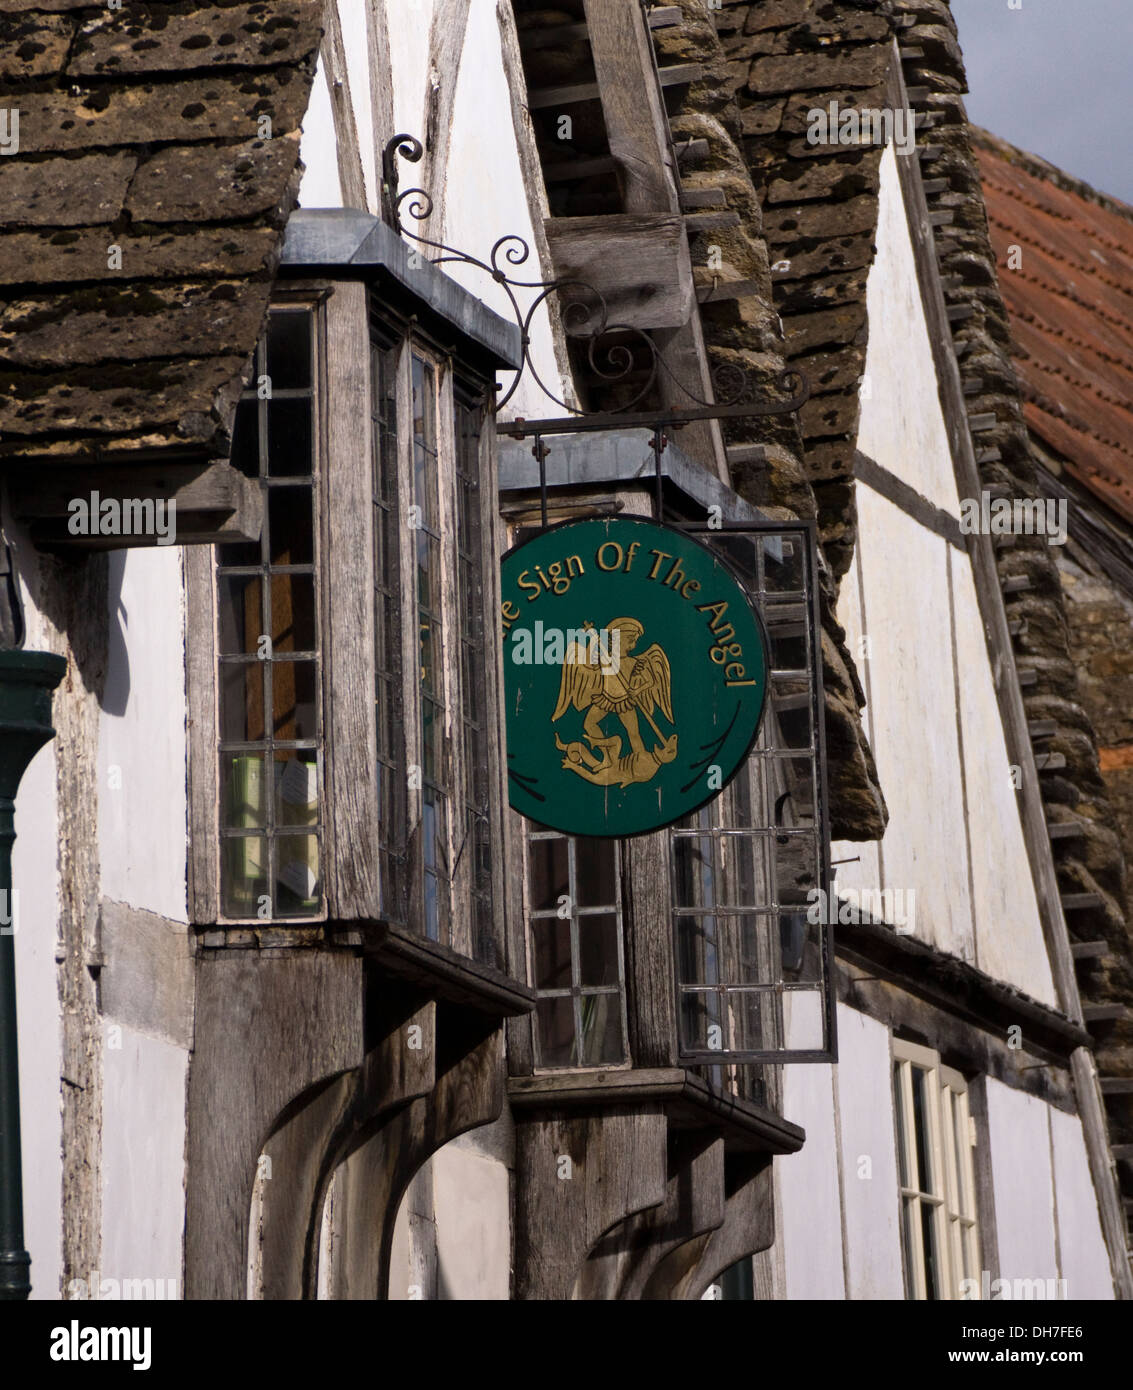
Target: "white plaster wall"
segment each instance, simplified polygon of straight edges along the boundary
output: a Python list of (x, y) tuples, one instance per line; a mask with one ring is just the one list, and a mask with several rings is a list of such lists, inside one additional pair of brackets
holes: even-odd
[[(1046, 1002), (1056, 1000), (969, 560), (860, 482), (856, 488), (861, 542), (841, 590), (837, 616), (845, 624), (867, 693), (867, 728), (891, 818), (876, 864), (865, 847), (836, 845), (835, 859), (859, 853), (862, 862), (839, 870), (838, 886), (905, 888), (917, 892), (915, 935)], [(959, 500), (893, 146), (882, 155), (877, 256), (866, 286), (870, 331), (858, 442), (860, 449), (948, 514), (959, 517)]]
[(188, 1053), (173, 1044), (140, 1034), (125, 1025), (107, 1023), (105, 1028), (102, 1139), (102, 1241), (101, 1272), (104, 1278), (177, 1280), (178, 1297), (181, 1289), (184, 1210), (184, 1157), (186, 1092)]
[(1011, 778), (1006, 742), (991, 673), (969, 560), (953, 551), (952, 564), (956, 651), (961, 673), (960, 702), (964, 770), (970, 819), (971, 872), (975, 923), (976, 964), (987, 974), (1012, 984), (1043, 1003), (1059, 1008), (1039, 912), (1039, 907), (1022, 828), (1018, 792)]
[(300, 154), (304, 167), (299, 193), (299, 205), (304, 208), (335, 208), (343, 205), (338, 169), (333, 118), (324, 63), (320, 55), (308, 108), (302, 123)]
[[(393, 79), (393, 100), (396, 130), (423, 138), (424, 127), (430, 27), (435, 6), (434, 0), (385, 0)], [(473, 8), (485, 8), (485, 0), (473, 1)]]
[[(16, 838), (12, 855), (17, 998), (25, 1239), (32, 1261), (32, 1298), (58, 1298), (62, 1263), (61, 1234), (62, 1207), (61, 1028), (55, 949), (58, 921), (57, 819), (55, 743), (40, 750), (23, 776), (16, 802)], [(29, 631), (28, 649), (43, 648)]]
[[(501, 258), (500, 266), (520, 280), (539, 282), (553, 277), (553, 266), (540, 263), (515, 136), (495, 0), (474, 0), (469, 12), (454, 101), (443, 223), (416, 223), (405, 213), (406, 228), (461, 249), (486, 262), (499, 238), (512, 235), (528, 243), (528, 260), (516, 266)], [(433, 10), (431, 0), (386, 0), (396, 130), (423, 137), (433, 74), (429, 64), (429, 33)], [(333, 117), (321, 58), (304, 124), (300, 153), (306, 167), (300, 190), (300, 205), (305, 208), (342, 207)], [(370, 210), (377, 212), (376, 165), (366, 53), (366, 15), (361, 0), (339, 0), (353, 105)], [(448, 262), (443, 271), (511, 323), (514, 317), (506, 292), (485, 272)], [(549, 315), (541, 308), (531, 326), (531, 357), (539, 375), (561, 399), (565, 398), (554, 354)], [(529, 373), (504, 414), (534, 417), (558, 414), (560, 409), (539, 390)], [(423, 181), (426, 165), (401, 162), (402, 189)], [(537, 292), (518, 291), (521, 306), (526, 308)], [(512, 373), (500, 374), (505, 390), (512, 382)]]
[(875, 886), (915, 892), (915, 937), (967, 961), (974, 955), (962, 785), (960, 774), (948, 580), (944, 543), (871, 489), (857, 485), (861, 552), (861, 591), (873, 703), (868, 709), (869, 735), (889, 813), (889, 824), (881, 844), (881, 882)]
[(1055, 1196), (1060, 1240), (1061, 1274), (1065, 1281), (1068, 1299), (1109, 1300), (1114, 1297), (1113, 1284), (1080, 1118), (1051, 1108), (1049, 1113), (1054, 1161)]
[(434, 1206), (437, 1246), (437, 1297), (443, 1299), (480, 1300), (508, 1300), (510, 1291), (510, 1218), (509, 1175), (506, 1165), (491, 1157), (452, 1143), (439, 1150), (432, 1161)]
[(876, 258), (866, 286), (869, 333), (858, 447), (942, 509), (958, 517), (958, 496), (953, 464), (937, 390), (935, 368), (922, 303), (894, 151), (891, 143), (882, 154)]
[[(846, 632), (846, 645), (856, 665), (867, 699), (867, 705), (863, 714), (868, 738), (872, 741), (872, 731), (869, 726), (869, 707), (871, 680), (871, 667), (865, 653), (863, 618), (860, 594), (861, 576), (860, 549), (855, 547), (850, 567), (842, 582), (838, 611), (838, 616)], [(831, 860), (835, 865), (834, 873), (837, 890), (880, 887), (881, 878), (879, 842), (832, 841)]]
[(848, 1299), (902, 1299), (904, 1295), (899, 1217), (899, 1199), (889, 1033), (884, 1025), (849, 1007), (838, 1005), (839, 1062), (835, 1068), (842, 1166)]
[(838, 1182), (838, 1148), (835, 1131), (832, 1066), (808, 1064), (784, 1067), (784, 1117), (806, 1129), (806, 1143), (800, 1152), (773, 1160), (779, 1194), (781, 1222), (775, 1238), (783, 1249), (785, 1268), (785, 1295), (787, 1299), (843, 1299), (846, 1295), (843, 1268), (841, 1209)]
[[(373, 122), (371, 118), (370, 73), (365, 0), (340, 0), (338, 5), (349, 80), (365, 186), (368, 210), (377, 213), (379, 206), (379, 179), (375, 158)], [(391, 11), (398, 14), (402, 0), (392, 0)]]
[(988, 1078), (986, 1083), (992, 1174), (1001, 1279), (1057, 1279), (1059, 1275), (1056, 1258), (1050, 1135), (1047, 1105), (1041, 1100)]
[(390, 1301), (408, 1301), (410, 1284), (410, 1226), (408, 1193), (399, 1206), (395, 1220), (390, 1262), (389, 1292), (388, 1297)]
[(98, 802), (102, 895), (183, 922), (187, 921), (186, 888), (186, 708), (184, 662), (184, 604), (181, 551), (176, 546), (113, 552), (110, 559), (109, 642), (107, 674), (100, 726)]
[[(505, 234), (521, 237), (531, 250), (526, 262), (513, 268), (503, 259), (502, 267), (521, 281), (542, 281), (554, 278), (554, 265), (540, 263), (514, 132), (508, 83), (503, 63), (501, 35), (494, 4), (484, 0), (471, 6), (465, 51), (458, 78), (450, 153), (444, 239), (486, 260), (494, 243)], [(555, 360), (548, 314), (542, 309), (533, 321), (531, 355), (538, 374), (561, 399), (565, 399)], [(496, 312), (515, 322), (504, 290), (482, 272), (449, 266), (449, 273)], [(544, 395), (528, 372), (504, 414), (534, 418), (561, 415), (562, 409)], [(519, 300), (524, 309), (534, 299), (534, 291), (519, 291)], [(510, 372), (500, 377), (509, 386)]]

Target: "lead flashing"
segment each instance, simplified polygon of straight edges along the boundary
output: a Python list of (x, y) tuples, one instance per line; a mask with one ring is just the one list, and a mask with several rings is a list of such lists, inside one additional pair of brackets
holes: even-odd
[(437, 336), (456, 333), (467, 351), (497, 367), (518, 370), (524, 361), (520, 328), (502, 318), (434, 265), (400, 237), (379, 218), (357, 209), (297, 209), (288, 222), (280, 266), (281, 277), (305, 273), (348, 274), (370, 280), (395, 309), (418, 316)]

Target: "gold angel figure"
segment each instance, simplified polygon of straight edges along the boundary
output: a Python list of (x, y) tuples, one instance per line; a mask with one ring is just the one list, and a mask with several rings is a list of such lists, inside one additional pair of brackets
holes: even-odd
[[(564, 743), (555, 735), (556, 747), (566, 754), (562, 766), (598, 785), (627, 785), (649, 781), (661, 765), (673, 761), (677, 753), (677, 733), (665, 737), (652, 717), (657, 709), (673, 725), (670, 662), (660, 645), (655, 643), (638, 656), (631, 655), (645, 628), (637, 619), (619, 616), (606, 625), (610, 643), (593, 645), (573, 643), (566, 650), (557, 704), (551, 720), (556, 723), (570, 708), (585, 713), (583, 728), (590, 750), (581, 742)], [(618, 716), (628, 737), (630, 751), (623, 755), (621, 735), (608, 735), (602, 724), (612, 712)], [(642, 738), (638, 716), (643, 716), (659, 742), (647, 751)]]

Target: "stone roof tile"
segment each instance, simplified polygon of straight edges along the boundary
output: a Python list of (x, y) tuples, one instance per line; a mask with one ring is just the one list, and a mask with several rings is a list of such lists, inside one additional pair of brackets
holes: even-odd
[(261, 329), (285, 226), (298, 186), (298, 131), (308, 103), (321, 33), (320, 0), (175, 0), (171, 3), (125, 1), (120, 11), (77, 0), (0, 0), (0, 67), (19, 147), (3, 158), (5, 199), (0, 211), (0, 346), (0, 457), (79, 459), (191, 451), (206, 458), (227, 455), (231, 418), (243, 373)]

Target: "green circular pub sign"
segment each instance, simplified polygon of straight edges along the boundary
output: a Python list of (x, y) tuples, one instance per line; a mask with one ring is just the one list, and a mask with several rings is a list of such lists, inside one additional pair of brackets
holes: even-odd
[(552, 528), (507, 553), (502, 564), (502, 612), (510, 801), (515, 810), (544, 826), (574, 835), (622, 837), (645, 833), (672, 823), (713, 799), (742, 765), (756, 739), (765, 703), (769, 661), (763, 623), (724, 559), (686, 533), (635, 516), (570, 522)]

